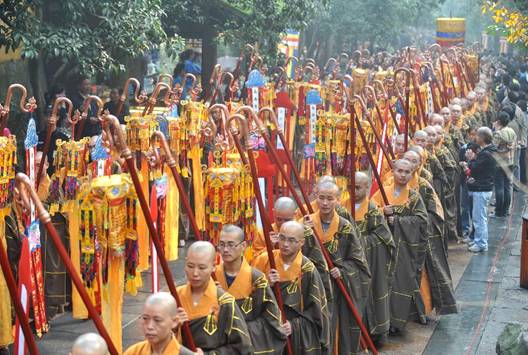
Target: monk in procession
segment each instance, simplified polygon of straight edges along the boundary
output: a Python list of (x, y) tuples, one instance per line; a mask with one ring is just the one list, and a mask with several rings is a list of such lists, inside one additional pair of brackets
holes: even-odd
[(253, 350), (247, 325), (234, 297), (217, 286), (210, 276), (215, 270), (215, 248), (211, 243), (203, 241), (196, 241), (189, 247), (185, 261), (185, 272), (187, 280), (187, 285), (177, 287), (183, 308), (180, 315), (182, 321), (189, 321), (194, 343), (206, 353), (223, 354), (251, 354)]
[(388, 334), (390, 325), (390, 312), (389, 293), (392, 276), (390, 272), (390, 265), (394, 263), (395, 253), (395, 244), (390, 230), (380, 209), (369, 197), (369, 178), (364, 172), (355, 172), (355, 220), (361, 241), (363, 246), (370, 271), (372, 276), (371, 291), (367, 301), (364, 316), (365, 323), (373, 340), (380, 346), (384, 343)]
[[(138, 343), (125, 350), (124, 355), (178, 354), (182, 355), (199, 354), (203, 354), (202, 349), (197, 349), (196, 353), (180, 345), (173, 332), (180, 324), (181, 320), (179, 318), (177, 305), (175, 300), (171, 294), (166, 292), (159, 292), (151, 295), (146, 299), (141, 316), (141, 327), (146, 340)], [(183, 309), (179, 310), (183, 313)]]
[(422, 273), (422, 291), (426, 294), (424, 298), (426, 312), (430, 308), (435, 308), (438, 315), (446, 314), (457, 313), (456, 302), (449, 265), (447, 259), (447, 248), (444, 244), (445, 239), (443, 235), (445, 222), (443, 210), (439, 199), (431, 185), (424, 179), (419, 177), (418, 173), (422, 165), (422, 160), (419, 154), (414, 151), (409, 151), (404, 154), (404, 159), (410, 162), (413, 168), (413, 175), (409, 184), (410, 188), (418, 191), (426, 207), (428, 215), (428, 233), (425, 262), (425, 273)]
[(281, 315), (273, 293), (264, 274), (249, 265), (243, 256), (246, 245), (243, 230), (237, 226), (228, 224), (223, 226), (217, 248), (222, 258), (222, 262), (216, 267), (215, 274), (220, 287), (233, 296), (243, 315), (247, 325), (255, 353), (282, 354), (286, 339), (285, 331), (281, 327)]
[(402, 159), (405, 152), (405, 136), (404, 134), (400, 134), (396, 136), (394, 147), (394, 152), (397, 159)]
[(410, 162), (403, 160), (396, 160), (393, 168), (394, 180), (393, 184), (384, 187), (387, 195), (388, 205), (384, 203), (380, 190), (371, 199), (383, 208), (383, 212), (391, 229), (396, 247), (396, 259), (392, 268), (393, 276), (390, 298), (391, 322), (390, 332), (394, 334), (404, 329), (408, 320), (418, 319), (425, 324), (426, 319), (419, 319), (418, 308), (423, 306), (419, 288), (419, 281), (424, 262), (428, 235), (427, 231), (428, 219), (427, 211), (419, 193), (409, 187), (409, 183), (412, 177), (413, 167)]
[(278, 241), (280, 249), (272, 251), (277, 269), (271, 269), (267, 253), (262, 254), (255, 259), (255, 267), (266, 274), (271, 285), (279, 283), (283, 299), (286, 316), (286, 322), (284, 327), (290, 337), (294, 354), (328, 354), (330, 350), (330, 322), (327, 303), (322, 282), (315, 266), (307, 257), (303, 256), (301, 250), (305, 240), (305, 229), (303, 225), (295, 221), (286, 221), (281, 226)]
[(107, 355), (109, 354), (107, 345), (105, 341), (99, 334), (93, 333), (87, 333), (78, 337), (75, 341), (73, 345), (71, 350), (70, 355)]
[(413, 139), (414, 144), (419, 146), (423, 148), (426, 152), (426, 158), (424, 162), (424, 168), (432, 174), (433, 179), (432, 184), (434, 189), (437, 194), (441, 199), (442, 203), (442, 206), (445, 210), (445, 198), (443, 198), (445, 193), (444, 189), (447, 189), (449, 185), (447, 177), (438, 158), (427, 150), (428, 138), (428, 133), (422, 130), (419, 130), (415, 132)]
[(428, 135), (428, 140), (426, 146), (428, 153), (436, 156), (444, 171), (447, 179), (447, 184), (443, 189), (443, 196), (445, 203), (444, 213), (446, 218), (445, 223), (446, 230), (444, 235), (446, 248), (448, 239), (457, 241), (459, 238), (457, 230), (457, 200), (455, 196), (456, 186), (458, 179), (458, 165), (447, 148), (442, 143), (442, 134), (437, 134), (437, 129), (433, 126), (427, 126), (424, 130)]
[[(371, 276), (362, 245), (355, 226), (336, 212), (336, 208), (340, 195), (339, 187), (333, 181), (323, 181), (318, 184), (316, 203), (318, 207), (318, 211), (303, 220), (304, 224), (313, 228), (315, 234), (319, 236), (335, 266), (329, 271), (333, 279), (341, 278), (359, 313), (362, 314), (369, 294)], [(359, 328), (348, 307), (342, 292), (333, 281), (333, 290), (334, 302), (330, 310), (332, 322), (331, 334), (333, 341), (333, 348), (337, 353), (344, 354), (359, 352)]]
[[(312, 231), (309, 227), (305, 227), (305, 241), (302, 247), (302, 254), (313, 262), (317, 269), (323, 282), (327, 300), (330, 304), (333, 300), (333, 296), (331, 282), (331, 277), (329, 273), (327, 264), (325, 260), (321, 249)], [(273, 210), (274, 223), (272, 225), (273, 230), (270, 234), (274, 248), (278, 248), (278, 237), (280, 229), (283, 223), (294, 220), (297, 207), (293, 198), (283, 196), (278, 198), (275, 202)], [(266, 249), (263, 233), (258, 233), (256, 237), (253, 241), (252, 248), (254, 258), (263, 253)]]

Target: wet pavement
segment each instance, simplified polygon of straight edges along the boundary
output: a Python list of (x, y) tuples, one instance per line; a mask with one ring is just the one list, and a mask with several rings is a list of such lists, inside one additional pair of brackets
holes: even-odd
[[(519, 276), (521, 225), (521, 215), (525, 202), (522, 194), (516, 193), (514, 197), (514, 206), (512, 215), (502, 219), (490, 219), (489, 228), (489, 252), (478, 254), (467, 252), (465, 244), (450, 244), (449, 261), (459, 310), (458, 314), (434, 317), (426, 326), (410, 322), (403, 334), (389, 338), (388, 343), (380, 350), (380, 354), (400, 355), (407, 354), (467, 354), (495, 354), (495, 344), (498, 336), (508, 322), (528, 322), (528, 290), (519, 288)], [(73, 320), (69, 312), (51, 322), (50, 332), (37, 342), (42, 354), (67, 354), (74, 339), (81, 334), (95, 329), (90, 321)], [(135, 297), (126, 296), (123, 309), (123, 349), (142, 339), (138, 324), (138, 317), (144, 300), (150, 293), (150, 272), (143, 273), (144, 287)], [(181, 260), (169, 263), (177, 283), (183, 283), (183, 265)]]

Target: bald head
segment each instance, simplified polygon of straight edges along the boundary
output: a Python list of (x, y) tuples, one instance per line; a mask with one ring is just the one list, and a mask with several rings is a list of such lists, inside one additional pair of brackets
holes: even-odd
[(213, 245), (209, 242), (205, 241), (196, 241), (190, 246), (187, 252), (187, 259), (190, 259), (192, 257), (197, 258), (203, 260), (207, 260), (214, 264), (215, 260), (215, 249)]
[(281, 234), (285, 234), (290, 236), (294, 236), (297, 240), (301, 240), (304, 239), (304, 226), (300, 223), (296, 221), (288, 221), (283, 223), (280, 230)]
[(403, 160), (405, 160), (409, 161), (412, 165), (413, 169), (411, 170), (416, 171), (421, 165), (421, 156), (417, 152), (410, 150), (406, 152), (405, 152)]
[(294, 212), (295, 211), (297, 207), (295, 202), (292, 198), (284, 196), (282, 196), (277, 199), (274, 204), (274, 210), (277, 211), (290, 211)]
[(355, 198), (355, 202), (357, 203), (361, 201), (367, 196), (369, 183), (369, 179), (368, 175), (360, 171), (359, 171), (355, 173), (355, 192), (354, 196)]
[(444, 117), (440, 114), (435, 113), (433, 114), (432, 114), (429, 120), (429, 124), (432, 125), (437, 125), (444, 126), (445, 120), (444, 122)]
[(245, 240), (244, 233), (244, 232), (239, 226), (231, 224), (227, 224), (222, 227), (222, 229), (220, 235), (220, 237), (225, 234), (228, 234), (233, 235), (238, 242)]
[(95, 333), (88, 333), (80, 336), (76, 339), (74, 343), (70, 355), (108, 355), (108, 349), (106, 343), (103, 338), (99, 335)]
[(419, 138), (427, 139), (427, 135), (426, 131), (422, 130), (417, 130), (414, 135), (414, 139)]
[(325, 181), (319, 181), (319, 183), (317, 185), (317, 190), (320, 191), (325, 190), (329, 191), (330, 190), (334, 192), (335, 192), (335, 196), (338, 196), (340, 192), (340, 190), (336, 183), (333, 181), (327, 180), (323, 180)]
[(177, 316), (177, 306), (176, 302), (174, 298), (170, 293), (166, 292), (159, 292), (150, 295), (145, 302), (145, 306), (153, 306), (158, 307), (156, 306), (162, 307), (164, 312), (172, 317)]
[(404, 134), (400, 134), (396, 137), (395, 144), (395, 151), (396, 155), (400, 158), (402, 157), (404, 152), (405, 152), (405, 136)]

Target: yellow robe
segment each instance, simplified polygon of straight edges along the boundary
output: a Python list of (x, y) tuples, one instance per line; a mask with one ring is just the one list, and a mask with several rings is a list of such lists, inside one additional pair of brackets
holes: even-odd
[[(152, 350), (149, 341), (143, 341), (138, 343), (137, 343), (129, 348), (124, 352), (124, 355), (152, 355)], [(165, 349), (162, 354), (165, 355), (176, 355), (180, 354), (181, 345), (178, 342), (174, 336), (173, 336), (171, 340)]]

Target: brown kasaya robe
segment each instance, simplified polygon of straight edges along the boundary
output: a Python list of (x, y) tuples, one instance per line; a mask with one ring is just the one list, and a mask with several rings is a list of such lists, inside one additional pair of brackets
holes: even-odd
[[(248, 354), (252, 354), (253, 350), (248, 328), (245, 321), (242, 313), (238, 306), (234, 297), (217, 286), (213, 280), (210, 280), (208, 287), (197, 305), (193, 305), (191, 286), (188, 284), (178, 287), (178, 293), (182, 302), (182, 305), (188, 316), (192, 335), (196, 346), (202, 349), (205, 354), (215, 355)], [(188, 346), (184, 338), (183, 345)]]
[[(328, 305), (326, 299), (322, 282), (314, 264), (299, 252), (290, 266), (286, 268), (278, 250), (273, 251), (277, 270), (280, 276), (280, 287), (287, 319), (290, 323), (292, 328), (291, 341), (293, 354), (328, 354), (330, 345)], [(270, 273), (270, 267), (267, 253), (262, 253), (255, 261), (255, 267), (266, 274)]]
[(240, 270), (233, 282), (229, 286), (227, 282), (223, 263), (217, 266), (216, 271), (216, 279), (220, 286), (235, 298), (237, 304), (242, 312), (247, 325), (255, 353), (270, 354), (282, 354), (286, 341), (286, 335), (282, 332), (281, 323), (281, 315), (274, 295), (264, 274), (260, 271), (251, 267), (244, 259)]

